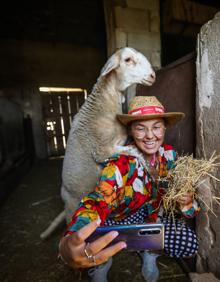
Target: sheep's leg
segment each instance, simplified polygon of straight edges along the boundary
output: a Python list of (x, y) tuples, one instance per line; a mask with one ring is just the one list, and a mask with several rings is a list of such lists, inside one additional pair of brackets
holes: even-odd
[(48, 238), (57, 228), (60, 224), (64, 222), (65, 218), (67, 223), (69, 223), (71, 220), (73, 213), (73, 212), (77, 207), (79, 203), (78, 199), (71, 199), (71, 201), (66, 202), (65, 205), (65, 210), (60, 213), (51, 223), (47, 229), (41, 233), (40, 238), (43, 239), (43, 240)]
[(65, 219), (66, 213), (65, 215), (65, 211), (62, 211), (52, 222), (49, 226), (45, 231), (41, 233), (40, 238), (43, 239), (47, 239), (56, 229)]

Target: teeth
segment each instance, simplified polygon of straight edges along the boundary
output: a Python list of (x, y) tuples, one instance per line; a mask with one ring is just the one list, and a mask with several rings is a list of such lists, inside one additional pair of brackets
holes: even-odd
[(155, 144), (155, 142), (143, 142), (147, 145), (151, 145)]

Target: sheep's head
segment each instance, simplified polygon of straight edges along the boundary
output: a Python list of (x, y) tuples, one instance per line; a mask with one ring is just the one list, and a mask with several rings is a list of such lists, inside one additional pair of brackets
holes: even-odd
[(108, 60), (101, 72), (101, 77), (106, 76), (114, 71), (116, 73), (117, 85), (118, 90), (123, 91), (128, 87), (133, 84), (137, 83), (150, 86), (155, 82), (155, 73), (151, 65), (147, 59), (143, 54), (132, 48), (126, 47), (120, 49), (113, 54)]

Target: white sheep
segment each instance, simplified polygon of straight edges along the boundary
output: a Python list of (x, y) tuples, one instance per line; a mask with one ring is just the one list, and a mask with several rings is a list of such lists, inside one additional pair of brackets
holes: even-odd
[[(133, 84), (138, 83), (150, 86), (155, 82), (155, 74), (149, 62), (144, 55), (132, 48), (126, 47), (115, 52), (108, 60), (102, 69), (99, 77), (90, 95), (74, 118), (69, 134), (66, 151), (63, 164), (61, 193), (65, 206), (65, 213), (60, 214), (55, 225), (65, 216), (68, 223), (74, 210), (77, 208), (82, 197), (93, 190), (97, 182), (101, 169), (99, 163), (103, 161), (117, 151), (117, 146), (123, 146), (127, 137), (126, 129), (116, 120), (116, 114), (122, 112), (122, 103), (124, 96), (124, 91)], [(48, 236), (48, 232), (41, 234), (42, 238)]]

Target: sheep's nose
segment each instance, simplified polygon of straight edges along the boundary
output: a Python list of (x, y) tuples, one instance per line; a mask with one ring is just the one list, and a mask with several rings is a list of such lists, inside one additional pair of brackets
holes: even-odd
[(151, 78), (154, 82), (156, 78), (156, 75), (154, 71), (152, 71), (152, 73), (150, 75)]

